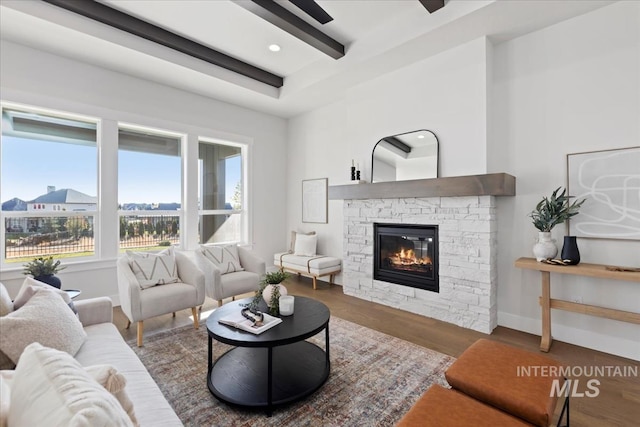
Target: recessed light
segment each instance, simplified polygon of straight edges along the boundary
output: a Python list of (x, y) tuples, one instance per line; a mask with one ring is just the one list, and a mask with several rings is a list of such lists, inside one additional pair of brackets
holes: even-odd
[(275, 44), (272, 44), (268, 46), (269, 50), (273, 52), (277, 52), (281, 50), (281, 47), (279, 45)]

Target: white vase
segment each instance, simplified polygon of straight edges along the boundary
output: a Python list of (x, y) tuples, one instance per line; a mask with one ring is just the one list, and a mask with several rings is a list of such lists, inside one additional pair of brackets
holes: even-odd
[(533, 246), (533, 253), (538, 262), (546, 259), (555, 258), (558, 252), (558, 249), (555, 243), (555, 239), (551, 239), (551, 232), (539, 232), (538, 242)]
[(281, 284), (276, 285), (268, 284), (264, 289), (262, 293), (263, 300), (264, 300), (267, 305), (267, 306), (271, 308), (271, 303), (272, 295), (275, 286), (279, 286), (280, 290), (280, 295), (287, 295), (287, 290), (285, 286)]

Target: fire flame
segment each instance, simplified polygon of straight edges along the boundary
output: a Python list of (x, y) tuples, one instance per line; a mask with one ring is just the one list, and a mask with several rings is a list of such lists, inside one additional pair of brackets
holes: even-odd
[(411, 249), (403, 249), (399, 252), (390, 257), (391, 262), (396, 265), (414, 265), (416, 264), (421, 265), (432, 264), (431, 258), (427, 256), (420, 258), (416, 257), (415, 252)]

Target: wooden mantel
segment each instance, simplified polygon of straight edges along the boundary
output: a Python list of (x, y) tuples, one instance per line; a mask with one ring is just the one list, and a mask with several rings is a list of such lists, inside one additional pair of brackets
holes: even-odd
[(468, 196), (515, 196), (515, 177), (505, 173), (495, 173), (492, 174), (450, 177), (390, 182), (370, 183), (329, 186), (328, 198), (332, 200), (349, 199), (372, 199), (418, 197), (445, 197)]

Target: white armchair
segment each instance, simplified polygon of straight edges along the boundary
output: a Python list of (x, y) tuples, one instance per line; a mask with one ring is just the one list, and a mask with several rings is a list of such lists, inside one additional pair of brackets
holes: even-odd
[(206, 296), (216, 300), (219, 306), (223, 304), (223, 299), (258, 290), (260, 281), (266, 270), (265, 261), (260, 258), (248, 249), (238, 246), (238, 254), (241, 266), (245, 270), (222, 274), (220, 269), (211, 262), (198, 250), (195, 251), (195, 257), (196, 263), (204, 274)]
[(158, 285), (142, 289), (130, 266), (128, 258), (124, 256), (119, 258), (117, 262), (117, 269), (119, 296), (122, 309), (129, 320), (128, 328), (131, 322), (137, 322), (137, 345), (142, 347), (143, 339), (143, 321), (156, 316), (171, 313), (188, 308), (192, 309), (195, 329), (199, 327), (197, 307), (203, 304), (205, 296), (204, 275), (190, 259), (184, 253), (176, 252), (175, 257), (179, 282)]

